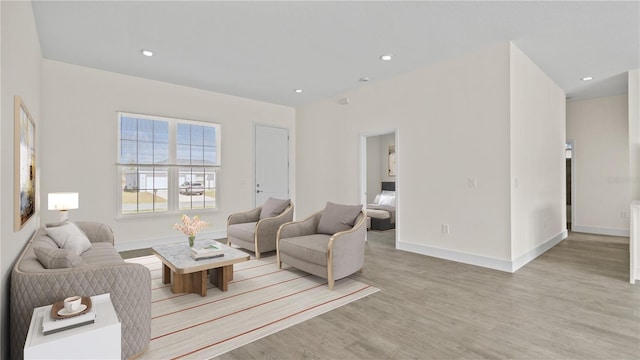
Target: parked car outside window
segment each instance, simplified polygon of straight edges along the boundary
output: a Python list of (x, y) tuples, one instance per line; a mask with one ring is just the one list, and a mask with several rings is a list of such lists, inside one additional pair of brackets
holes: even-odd
[(190, 195), (200, 195), (204, 194), (204, 187), (201, 183), (193, 182), (184, 182), (180, 187), (180, 192), (181, 194)]

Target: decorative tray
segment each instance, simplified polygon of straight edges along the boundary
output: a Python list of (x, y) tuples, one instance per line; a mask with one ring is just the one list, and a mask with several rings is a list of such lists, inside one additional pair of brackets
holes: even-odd
[(85, 309), (68, 315), (60, 314), (61, 310), (64, 309), (64, 300), (58, 301), (52, 305), (51, 314), (52, 319), (64, 319), (84, 314), (90, 311), (92, 307), (92, 303), (91, 298), (86, 296), (81, 296), (81, 304), (85, 306)]

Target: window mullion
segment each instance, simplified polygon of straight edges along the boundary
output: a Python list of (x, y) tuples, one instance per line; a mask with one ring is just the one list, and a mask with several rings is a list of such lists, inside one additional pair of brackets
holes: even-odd
[[(174, 212), (178, 211), (179, 194), (178, 173), (178, 169), (173, 166), (169, 168), (169, 179), (168, 183), (169, 189), (168, 193), (169, 201), (168, 207), (169, 211)], [(169, 120), (169, 164), (176, 164), (177, 156), (177, 149), (176, 130), (177, 122), (174, 120)]]

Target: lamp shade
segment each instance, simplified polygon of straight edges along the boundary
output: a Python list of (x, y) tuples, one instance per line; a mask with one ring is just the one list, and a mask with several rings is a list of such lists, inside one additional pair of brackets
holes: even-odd
[(78, 193), (65, 192), (67, 193), (48, 193), (48, 210), (61, 210), (78, 209), (79, 202), (79, 198)]

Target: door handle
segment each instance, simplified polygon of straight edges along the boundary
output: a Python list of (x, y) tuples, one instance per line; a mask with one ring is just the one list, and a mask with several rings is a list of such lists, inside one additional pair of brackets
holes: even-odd
[(260, 193), (264, 191), (258, 190), (256, 190), (256, 193)]

